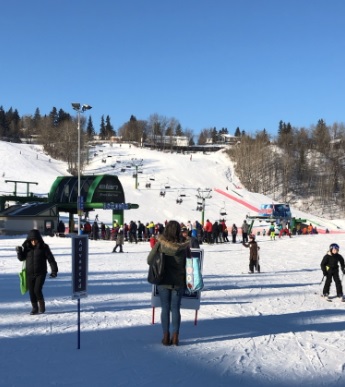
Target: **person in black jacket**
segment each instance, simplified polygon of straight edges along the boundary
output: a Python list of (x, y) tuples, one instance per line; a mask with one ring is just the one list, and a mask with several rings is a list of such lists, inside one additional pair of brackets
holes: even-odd
[(34, 230), (29, 231), (28, 235), (22, 246), (16, 246), (17, 256), (20, 261), (26, 261), (26, 268), (27, 282), (32, 308), (30, 314), (34, 315), (45, 312), (45, 303), (42, 291), (47, 272), (47, 260), (51, 268), (50, 278), (57, 278), (58, 267), (54, 257), (48, 245), (44, 243), (41, 235), (38, 230), (32, 229)]
[(330, 286), (333, 278), (336, 286), (337, 295), (343, 302), (344, 300), (343, 293), (342, 284), (339, 277), (339, 264), (344, 275), (345, 271), (344, 258), (339, 253), (339, 245), (335, 243), (332, 243), (329, 248), (329, 250), (323, 258), (320, 266), (324, 276), (326, 279), (325, 284), (323, 290), (323, 297), (329, 297)]
[[(162, 282), (158, 287), (158, 291), (161, 302), (161, 321), (163, 332), (162, 345), (179, 345), (179, 334), (181, 319), (180, 308), (181, 304), (181, 300), (186, 288), (186, 258), (191, 256), (189, 244), (189, 240), (183, 241), (181, 234), (181, 225), (176, 221), (173, 220), (168, 222), (164, 230), (163, 234), (158, 236), (158, 240), (147, 257), (147, 264), (151, 263), (157, 251), (164, 253), (164, 273)], [(172, 335), (170, 339), (170, 310), (171, 314)]]

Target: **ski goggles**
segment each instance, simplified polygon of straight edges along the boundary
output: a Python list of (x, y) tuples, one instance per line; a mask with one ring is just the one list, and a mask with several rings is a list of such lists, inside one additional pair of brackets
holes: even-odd
[(330, 245), (330, 250), (335, 249), (339, 251), (340, 248), (338, 244), (335, 243)]

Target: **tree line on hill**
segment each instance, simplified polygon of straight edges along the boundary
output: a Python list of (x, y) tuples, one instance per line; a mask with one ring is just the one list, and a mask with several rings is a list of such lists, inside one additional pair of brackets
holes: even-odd
[(249, 191), (261, 193), (271, 197), (276, 201), (289, 203), (303, 210), (336, 218), (344, 217), (345, 208), (345, 125), (336, 123), (329, 127), (321, 118), (314, 127), (306, 128), (294, 128), (291, 124), (280, 121), (279, 124), (277, 137), (274, 141), (270, 140), (265, 131), (259, 131), (254, 136), (242, 135), (240, 144), (228, 150), (230, 158), (234, 161), (236, 174), (241, 182)]
[[(233, 135), (240, 138), (236, 145), (229, 149), (228, 153), (235, 165), (237, 175), (242, 183), (248, 190), (270, 196), (275, 200), (300, 205), (304, 209), (317, 209), (319, 213), (331, 213), (336, 217), (343, 216), (345, 209), (345, 124), (335, 123), (329, 127), (321, 118), (316, 124), (308, 128), (298, 128), (282, 121), (279, 122), (276, 139), (270, 138), (265, 129), (257, 132), (253, 135), (249, 134), (237, 127)], [(7, 112), (0, 105), (0, 140), (19, 142), (24, 138), (42, 144), (45, 152), (55, 158), (67, 162), (69, 171), (75, 174), (77, 170), (78, 130), (77, 118), (62, 110), (57, 110), (54, 106), (48, 115), (41, 115), (39, 108), (31, 115), (20, 116), (17, 110), (10, 108)], [(194, 132), (190, 129), (183, 129), (178, 119), (153, 114), (146, 120), (138, 120), (134, 115), (116, 131), (113, 127), (109, 116), (101, 117), (98, 136), (101, 141), (117, 137), (124, 141), (140, 144), (145, 141), (161, 143), (162, 137), (185, 136), (189, 145), (194, 145)], [(91, 116), (86, 119), (84, 115), (80, 115), (80, 128), (81, 170), (88, 159), (87, 145), (94, 139), (96, 133)], [(198, 145), (209, 143), (217, 143), (222, 134), (228, 134), (228, 128), (210, 128), (201, 130), (198, 140)]]

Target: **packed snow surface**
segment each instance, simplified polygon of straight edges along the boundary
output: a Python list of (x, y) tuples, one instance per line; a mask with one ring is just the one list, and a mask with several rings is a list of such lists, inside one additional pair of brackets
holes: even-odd
[[(44, 288), (47, 312), (43, 315), (29, 316), (31, 306), (27, 295), (20, 295), (18, 274), (22, 264), (16, 259), (15, 246), (23, 242), (25, 236), (0, 238), (0, 281), (1, 287), (0, 310), (0, 386), (252, 386), (343, 386), (345, 382), (345, 304), (334, 297), (330, 303), (320, 297), (323, 285), (320, 263), (331, 242), (339, 243), (341, 254), (344, 247), (344, 220), (319, 219), (309, 214), (303, 214), (307, 219), (338, 232), (329, 234), (286, 237), (272, 241), (266, 236), (258, 235), (262, 273), (248, 274), (249, 251), (239, 243), (202, 245), (205, 255), (203, 268), (205, 287), (201, 294), (201, 304), (197, 316), (194, 310), (183, 309), (179, 347), (166, 347), (161, 344), (160, 308), (156, 308), (154, 314), (151, 305), (151, 287), (146, 280), (148, 267), (146, 261), (150, 248), (148, 243), (124, 244), (124, 254), (111, 252), (115, 243), (111, 241), (89, 241), (88, 297), (80, 299), (80, 349), (77, 348), (78, 336), (77, 300), (71, 300), (71, 238), (45, 237), (58, 263), (59, 271), (57, 279), (47, 278)], [(140, 207), (125, 214), (125, 221), (200, 220), (201, 213), (196, 211), (196, 188), (212, 188), (212, 198), (207, 200), (205, 216), (212, 221), (219, 219), (219, 212), (225, 207), (227, 223), (241, 225), (248, 212), (248, 208), (217, 193), (214, 189), (231, 191), (255, 207), (273, 200), (244, 190), (234, 174), (232, 165), (221, 152), (209, 155), (198, 154), (186, 155), (143, 150), (123, 145), (98, 150), (88, 166), (90, 173), (109, 173), (117, 160), (143, 159), (143, 173), (139, 180), (139, 189), (135, 190), (132, 172), (118, 173), (126, 193), (126, 202), (139, 203)], [(2, 194), (13, 189), (5, 180), (38, 181), (29, 190), (38, 193), (47, 193), (56, 177), (67, 173), (65, 165), (44, 155), (38, 146), (0, 143), (0, 150), (3, 155), (3, 176), (0, 183)], [(111, 214), (100, 211), (99, 219), (111, 223)], [(163, 199), (158, 193), (169, 180), (170, 188)], [(176, 204), (176, 197), (183, 191), (187, 195), (181, 204)], [(152, 183), (151, 189), (144, 189), (147, 181)], [(24, 195), (26, 186), (17, 187)], [(332, 283), (331, 296), (335, 296), (335, 287)], [(295, 216), (301, 215), (292, 209)]]

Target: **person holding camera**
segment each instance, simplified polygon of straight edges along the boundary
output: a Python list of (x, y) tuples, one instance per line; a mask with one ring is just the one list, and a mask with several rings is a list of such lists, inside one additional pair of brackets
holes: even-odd
[(50, 278), (57, 278), (58, 267), (54, 257), (48, 245), (43, 240), (39, 230), (34, 229), (29, 231), (28, 235), (22, 246), (17, 246), (16, 250), (19, 261), (26, 261), (26, 268), (27, 284), (29, 292), (32, 309), (30, 313), (32, 315), (45, 312), (45, 303), (42, 291), (47, 272), (47, 260), (51, 268)]

